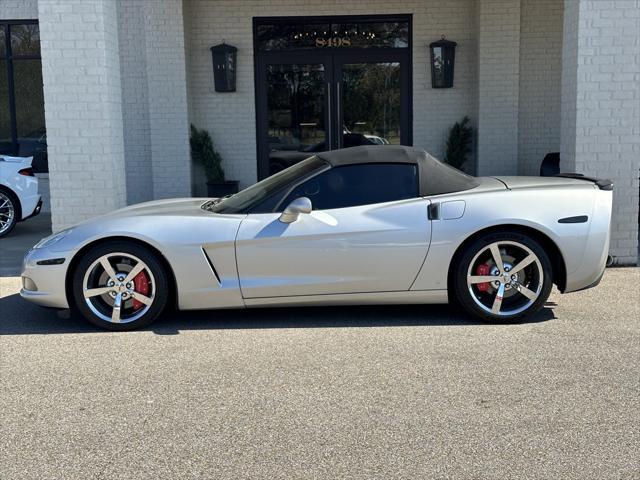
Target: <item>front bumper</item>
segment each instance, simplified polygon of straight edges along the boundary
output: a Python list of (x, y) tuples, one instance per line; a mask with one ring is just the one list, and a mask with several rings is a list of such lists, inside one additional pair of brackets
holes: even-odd
[[(23, 262), (22, 281), (23, 287), (20, 291), (20, 295), (27, 300), (42, 306), (65, 309), (69, 308), (66, 293), (66, 274), (71, 256), (71, 252), (51, 252), (47, 249), (32, 249), (26, 255)], [(38, 262), (46, 261), (55, 258), (65, 259), (62, 264), (38, 265)]]

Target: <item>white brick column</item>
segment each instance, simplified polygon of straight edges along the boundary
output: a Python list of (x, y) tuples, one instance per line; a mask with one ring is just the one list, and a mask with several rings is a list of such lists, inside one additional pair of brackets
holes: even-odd
[(112, 0), (39, 0), (38, 6), (41, 40), (42, 62), (50, 176), (53, 230), (57, 230), (92, 216), (113, 210), (125, 205), (126, 190), (125, 186), (118, 39), (116, 5)]
[(521, 0), (520, 61), (518, 139), (518, 175), (538, 175), (542, 160), (547, 153), (560, 151), (560, 122), (563, 22), (564, 0)]
[(146, 55), (149, 109), (149, 133), (151, 146), (154, 198), (191, 196), (191, 169), (186, 77), (183, 9), (181, 0), (164, 0), (160, 2), (152, 1), (145, 2)]
[(127, 203), (132, 204), (153, 200), (153, 183), (149, 117), (148, 87), (146, 61), (145, 3), (138, 0), (118, 0), (118, 31), (123, 110), (123, 122), (127, 191)]
[(128, 202), (133, 203), (159, 198), (190, 196), (191, 192), (191, 166), (189, 146), (189, 134), (183, 17), (182, 0), (149, 1), (131, 0), (117, 0), (118, 6), (121, 73)]
[(638, 252), (638, 179), (640, 164), (640, 0), (565, 0), (562, 86), (561, 169), (614, 180), (614, 208), (610, 251), (619, 264), (636, 264)]
[(518, 124), (519, 90), (520, 26), (520, 0), (478, 0), (478, 113), (478, 141), (477, 174), (482, 175), (516, 175), (518, 166)]

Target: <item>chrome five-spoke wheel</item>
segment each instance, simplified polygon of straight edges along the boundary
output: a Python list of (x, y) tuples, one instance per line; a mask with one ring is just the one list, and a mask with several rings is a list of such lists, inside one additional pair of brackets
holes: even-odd
[(86, 271), (83, 282), (83, 294), (86, 304), (93, 313), (104, 321), (115, 323), (126, 323), (134, 321), (143, 316), (153, 304), (155, 293), (155, 280), (151, 269), (140, 259), (133, 255), (120, 252), (104, 255), (94, 261)]
[(533, 239), (518, 233), (506, 233), (489, 235), (474, 242), (463, 256), (456, 278), (456, 295), (466, 309), (486, 319), (500, 321), (507, 321), (537, 311), (546, 300), (550, 292), (552, 281), (552, 272), (550, 260), (540, 245)]
[(114, 330), (128, 330), (147, 325), (157, 318), (166, 305), (169, 294), (169, 284), (165, 270), (157, 254), (139, 244), (127, 241), (114, 241), (94, 247), (84, 255), (74, 270), (73, 289), (76, 309), (87, 319), (98, 326)]
[(544, 275), (542, 267), (538, 258), (528, 247), (517, 242), (509, 241), (503, 241), (493, 243), (477, 253), (469, 266), (467, 274), (467, 284), (472, 297), (480, 308), (494, 315), (506, 316), (515, 315), (529, 308), (538, 298), (542, 290)]

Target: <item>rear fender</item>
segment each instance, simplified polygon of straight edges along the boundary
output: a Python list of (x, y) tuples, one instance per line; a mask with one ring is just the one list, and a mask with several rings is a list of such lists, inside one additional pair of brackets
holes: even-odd
[[(568, 280), (572, 278), (581, 267), (590, 239), (590, 230), (594, 209), (596, 186), (586, 184), (567, 187), (543, 188), (446, 195), (431, 198), (433, 203), (458, 200), (465, 201), (465, 208), (462, 217), (448, 220), (440, 219), (432, 220), (432, 242), (425, 262), (412, 287), (415, 290), (435, 290), (447, 288), (449, 267), (457, 250), (464, 241), (473, 235), (487, 228), (514, 225), (531, 228), (547, 236), (557, 247), (564, 261)], [(558, 220), (575, 216), (587, 216), (588, 220), (583, 223), (559, 223)], [(604, 239), (600, 237), (592, 241), (600, 247)], [(589, 249), (589, 255), (598, 248), (594, 246)]]

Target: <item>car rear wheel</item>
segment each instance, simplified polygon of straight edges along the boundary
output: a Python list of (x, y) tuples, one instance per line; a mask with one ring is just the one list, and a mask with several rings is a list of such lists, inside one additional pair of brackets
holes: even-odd
[(0, 191), (0, 237), (8, 235), (14, 228), (18, 220), (18, 199), (12, 194), (4, 189)]
[(150, 324), (160, 315), (166, 306), (169, 292), (169, 284), (166, 272), (156, 256), (140, 245), (130, 242), (109, 242), (95, 247), (85, 254), (74, 271), (72, 287), (75, 307), (90, 322), (102, 328), (119, 331), (136, 329)]
[(488, 321), (502, 323), (514, 322), (537, 312), (547, 300), (552, 287), (553, 277), (551, 262), (543, 248), (534, 239), (516, 232), (505, 232), (486, 235), (476, 240), (464, 251), (457, 264), (454, 281), (455, 295), (462, 307), (470, 313)]

